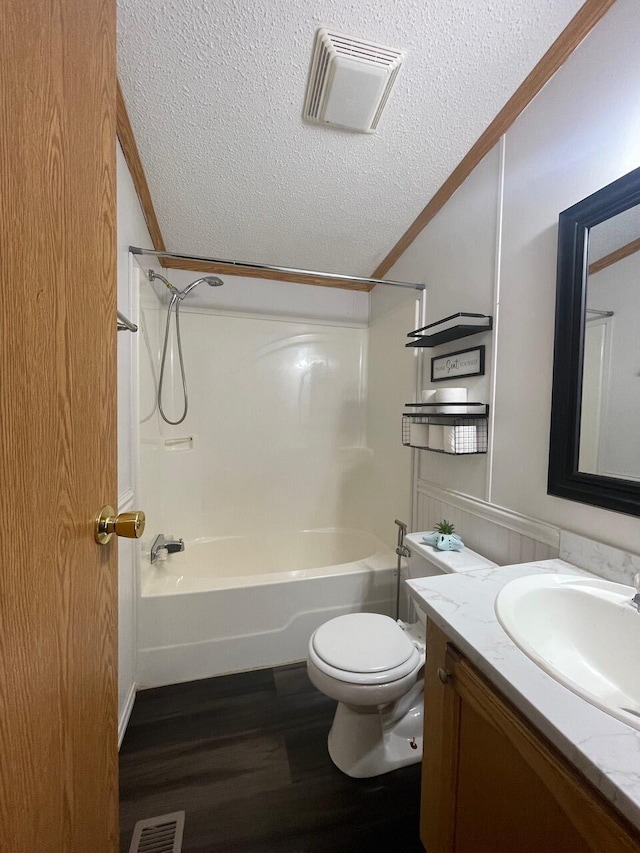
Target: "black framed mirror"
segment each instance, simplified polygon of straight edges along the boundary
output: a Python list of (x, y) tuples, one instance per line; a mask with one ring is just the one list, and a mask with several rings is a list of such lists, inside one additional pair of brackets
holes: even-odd
[(555, 339), (548, 486), (549, 494), (640, 516), (640, 167), (562, 212), (559, 219)]

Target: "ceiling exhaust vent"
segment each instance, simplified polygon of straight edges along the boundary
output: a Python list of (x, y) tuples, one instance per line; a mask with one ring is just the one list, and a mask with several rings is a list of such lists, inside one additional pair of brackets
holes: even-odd
[(315, 39), (303, 115), (304, 119), (314, 123), (327, 124), (361, 132), (372, 133), (376, 131), (382, 113), (398, 75), (404, 56), (404, 52), (375, 43), (358, 39), (323, 29), (318, 29)]

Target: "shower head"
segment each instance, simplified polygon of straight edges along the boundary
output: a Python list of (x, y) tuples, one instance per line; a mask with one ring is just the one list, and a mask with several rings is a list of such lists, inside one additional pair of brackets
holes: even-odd
[(181, 293), (181, 299), (188, 295), (191, 291), (201, 283), (205, 283), (212, 287), (222, 286), (224, 283), (221, 279), (215, 276), (206, 276), (196, 280), (188, 285)]
[(148, 272), (148, 277), (150, 281), (158, 279), (164, 283), (166, 287), (170, 290), (174, 297), (181, 300), (191, 292), (196, 286), (203, 282), (212, 287), (222, 286), (224, 283), (219, 277), (213, 276), (206, 276), (198, 279), (188, 285), (181, 291), (173, 285), (162, 275), (150, 269)]

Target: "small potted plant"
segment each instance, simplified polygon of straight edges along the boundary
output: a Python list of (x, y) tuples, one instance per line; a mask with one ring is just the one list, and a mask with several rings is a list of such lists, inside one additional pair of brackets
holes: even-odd
[(444, 520), (435, 525), (435, 531), (423, 537), (423, 541), (433, 545), (440, 550), (447, 551), (454, 551), (461, 550), (463, 546), (462, 538), (454, 532), (455, 528), (454, 524)]

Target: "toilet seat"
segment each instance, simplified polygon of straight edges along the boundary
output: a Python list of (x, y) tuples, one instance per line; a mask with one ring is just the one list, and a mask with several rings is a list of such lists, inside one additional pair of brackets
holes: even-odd
[[(322, 693), (338, 703), (328, 739), (328, 750), (333, 763), (348, 776), (358, 778), (377, 776), (420, 761), (422, 756), (424, 709), (424, 687), (423, 668), (426, 656), (426, 614), (416, 606), (418, 621), (411, 623), (394, 622), (391, 618), (375, 614), (354, 614), (333, 619), (318, 628), (309, 641), (307, 667), (310, 682)], [(422, 541), (423, 533), (407, 534), (405, 542), (412, 544), (408, 572), (412, 579), (494, 566), (490, 561), (466, 548), (459, 552), (441, 552)]]
[(419, 668), (423, 661), (423, 655), (399, 625), (389, 617), (378, 614), (357, 613), (334, 618), (318, 628), (311, 638), (309, 646), (309, 658), (317, 668), (332, 678), (353, 684), (371, 685), (389, 683), (402, 679)]

